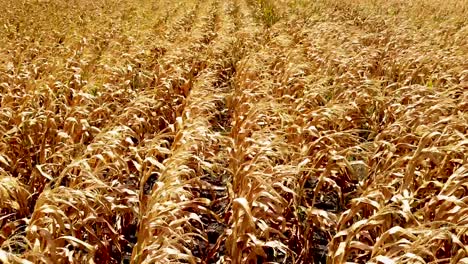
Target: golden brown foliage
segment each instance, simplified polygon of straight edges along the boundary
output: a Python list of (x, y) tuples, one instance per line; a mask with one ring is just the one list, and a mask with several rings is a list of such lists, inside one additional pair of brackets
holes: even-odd
[(414, 263), (468, 263), (467, 217), (468, 139), (468, 1), (330, 0), (311, 1), (299, 0), (190, 0), (178, 1), (56, 0), (0, 1), (0, 263)]

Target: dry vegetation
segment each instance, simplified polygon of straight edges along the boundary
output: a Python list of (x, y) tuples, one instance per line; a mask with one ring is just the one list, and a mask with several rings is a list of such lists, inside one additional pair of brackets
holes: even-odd
[(264, 0), (17, 0), (0, 0), (0, 263), (6, 263), (408, 263), (468, 263), (468, 21), (467, 0), (354, 0), (350, 1)]

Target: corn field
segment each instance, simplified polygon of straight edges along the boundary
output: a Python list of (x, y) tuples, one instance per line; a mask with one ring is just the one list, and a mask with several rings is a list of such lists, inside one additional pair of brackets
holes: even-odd
[(0, 0), (0, 263), (22, 264), (89, 263), (103, 264), (196, 263), (313, 263), (362, 263), (379, 264), (468, 263), (468, 0), (315, 0)]

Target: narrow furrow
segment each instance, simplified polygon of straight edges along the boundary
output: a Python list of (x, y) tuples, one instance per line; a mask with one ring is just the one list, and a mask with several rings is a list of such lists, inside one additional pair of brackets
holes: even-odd
[(268, 78), (263, 72), (264, 67), (268, 69), (269, 63), (265, 49), (267, 39), (255, 12), (259, 12), (255, 7), (245, 1), (239, 1), (239, 8), (245, 31), (240, 32), (239, 36), (260, 40), (254, 45), (248, 46), (244, 57), (238, 62), (235, 75), (232, 80), (234, 90), (229, 105), (232, 112), (232, 126), (229, 132), (230, 144), (228, 153), (229, 165), (228, 169), (231, 175), (228, 186), (230, 206), (227, 216), (226, 252), (225, 261), (233, 263), (247, 263), (255, 261), (286, 261), (290, 253), (285, 244), (279, 242), (278, 238), (283, 237), (281, 225), (283, 220), (281, 213), (287, 206), (286, 200), (281, 197), (279, 190), (288, 179), (291, 169), (286, 164), (279, 166), (274, 165), (285, 158), (282, 151), (287, 150), (287, 146), (283, 144), (283, 135), (274, 132), (275, 127), (281, 125), (281, 119), (275, 110), (279, 107), (268, 93), (272, 86), (266, 82)]
[[(153, 229), (144, 229), (142, 244), (134, 252), (135, 259), (143, 257), (138, 252), (152, 248), (159, 248), (148, 258), (159, 261), (177, 257), (209, 263), (224, 259), (224, 242), (229, 201), (225, 182), (230, 180), (227, 159), (230, 141), (223, 133), (229, 133), (230, 120), (227, 105), (232, 96), (231, 81), (237, 62), (246, 52), (247, 43), (251, 43), (249, 29), (240, 26), (236, 28), (234, 21), (238, 11), (234, 4), (226, 2), (213, 13), (217, 20), (213, 28), (216, 37), (207, 44), (207, 48), (201, 54), (205, 59), (206, 68), (202, 69), (194, 79), (190, 89), (186, 87), (187, 101), (177, 125), (175, 138), (171, 148), (171, 155), (164, 160), (158, 160), (156, 172), (152, 169), (152, 192), (148, 201), (147, 213), (140, 225), (147, 226), (154, 222), (161, 223), (161, 218), (171, 212), (171, 222), (166, 221), (169, 230), (180, 228), (179, 239), (169, 232), (155, 240), (150, 234), (163, 231), (160, 227)], [(169, 201), (174, 202), (174, 208), (162, 215), (158, 213), (169, 205)], [(160, 247), (163, 236), (167, 236), (174, 241), (170, 244), (166, 243), (164, 247)], [(163, 251), (167, 247), (180, 254), (168, 255)], [(167, 188), (180, 195), (168, 197)], [(199, 218), (193, 218), (196, 211)], [(245, 39), (247, 42), (237, 47)], [(165, 205), (155, 206), (165, 201)], [(228, 36), (234, 34), (235, 38)]]
[[(229, 224), (232, 214), (232, 185), (233, 173), (231, 169), (231, 154), (233, 143), (231, 135), (233, 120), (234, 106), (236, 99), (236, 85), (235, 80), (240, 61), (250, 54), (257, 45), (256, 41), (260, 39), (261, 30), (257, 26), (253, 16), (253, 12), (244, 1), (235, 1), (225, 7), (225, 11), (230, 13), (229, 19), (223, 19), (224, 31), (218, 35), (233, 35), (231, 39), (222, 39), (218, 42), (214, 42), (213, 48), (221, 62), (213, 65), (220, 76), (212, 85), (214, 90), (205, 88), (202, 92), (207, 94), (214, 93), (221, 95), (221, 100), (218, 100), (215, 115), (210, 118), (212, 133), (219, 139), (215, 144), (209, 144), (205, 147), (212, 150), (202, 160), (204, 165), (211, 165), (203, 167), (199, 185), (196, 189), (197, 197), (210, 198), (209, 213), (202, 214), (205, 241), (200, 241), (195, 249), (202, 257), (202, 263), (223, 263), (231, 261), (226, 241), (231, 231)], [(225, 47), (227, 42), (229, 46)]]
[[(169, 79), (160, 79), (161, 83), (172, 86), (184, 99), (184, 106), (177, 115), (176, 121), (173, 125), (174, 136), (172, 144), (164, 147), (170, 151), (170, 155), (159, 161), (152, 157), (147, 157), (151, 164), (146, 166), (140, 187), (147, 185), (151, 190), (148, 195), (141, 195), (142, 216), (138, 233), (138, 241), (133, 251), (132, 263), (165, 263), (169, 261), (186, 261), (192, 263), (201, 260), (192, 254), (192, 249), (197, 237), (203, 238), (202, 232), (196, 223), (200, 221), (199, 217), (193, 212), (206, 211), (210, 200), (195, 197), (188, 187), (196, 183), (201, 164), (197, 162), (206, 145), (211, 141), (217, 141), (214, 135), (210, 135), (208, 114), (216, 109), (216, 103), (219, 95), (213, 92), (207, 93), (203, 88), (211, 84), (216, 76), (212, 71), (212, 63), (209, 51), (213, 42), (219, 33), (216, 29), (216, 17), (219, 11), (219, 1), (210, 1), (202, 10), (200, 24), (194, 25), (193, 39), (189, 40), (191, 52), (180, 48), (172, 51), (167, 60), (161, 61), (160, 73), (164, 72)], [(208, 55), (208, 57), (198, 57), (196, 52), (200, 55)]]
[[(207, 211), (200, 213), (201, 222), (197, 225), (201, 231), (202, 238), (195, 238), (191, 249), (194, 255), (200, 258), (201, 263), (214, 263), (218, 261), (225, 255), (224, 248), (224, 242), (226, 228), (225, 215), (228, 209), (228, 197), (225, 183), (229, 176), (226, 160), (227, 145), (229, 144), (225, 135), (230, 129), (230, 121), (229, 110), (226, 106), (228, 98), (232, 92), (230, 81), (235, 71), (236, 58), (231, 55), (237, 51), (236, 40), (233, 36), (238, 30), (234, 22), (234, 17), (238, 14), (233, 1), (224, 1), (218, 10), (216, 27), (218, 36), (206, 52), (210, 60), (210, 66), (201, 74), (200, 79), (209, 81), (195, 86), (190, 95), (197, 104), (212, 103), (210, 112), (197, 111), (188, 112), (187, 119), (192, 118), (203, 119), (208, 130), (207, 138), (213, 138), (217, 140), (204, 140), (202, 150), (198, 153), (197, 158), (201, 169), (197, 172), (198, 180), (190, 189), (194, 197), (207, 199)], [(213, 98), (208, 100), (205, 98)]]

